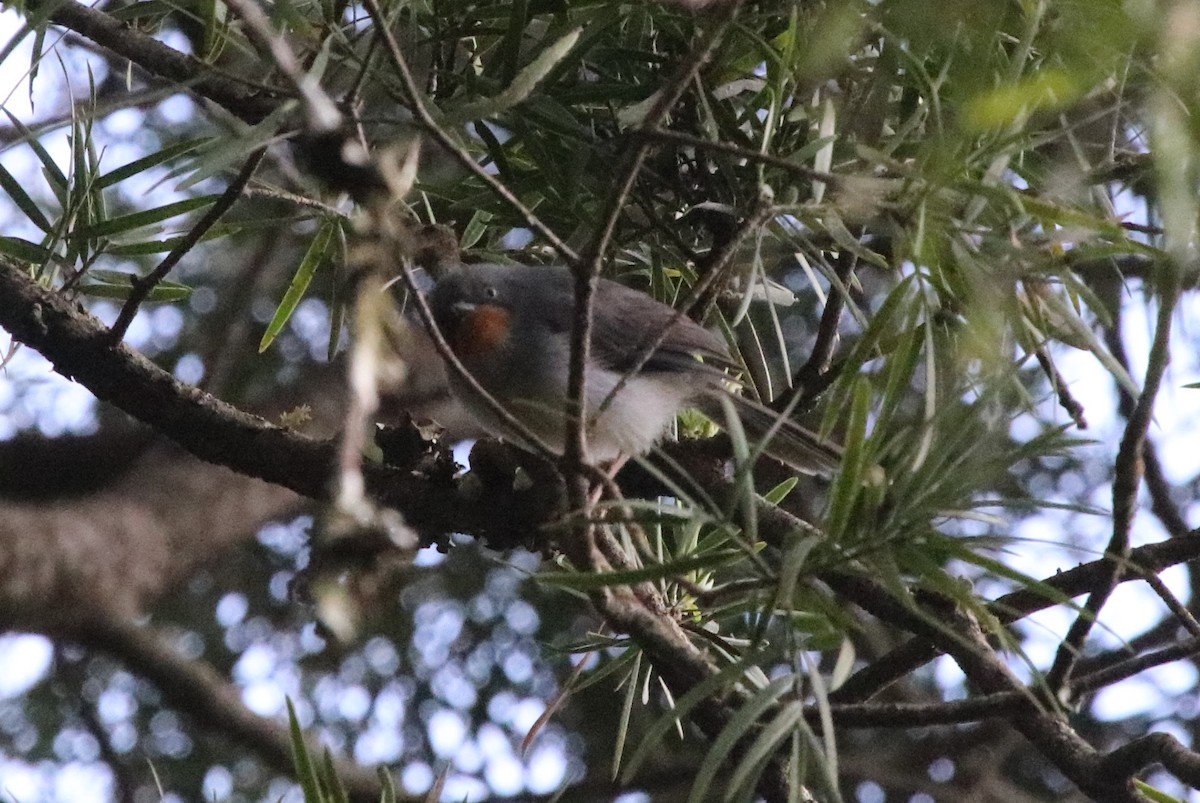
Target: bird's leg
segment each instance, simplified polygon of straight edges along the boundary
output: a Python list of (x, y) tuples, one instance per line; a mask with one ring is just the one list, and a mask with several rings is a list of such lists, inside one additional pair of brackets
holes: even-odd
[(607, 467), (597, 472), (599, 480), (592, 493), (590, 500), (592, 506), (598, 503), (607, 490), (610, 498), (617, 499), (622, 498), (619, 489), (615, 483), (615, 477), (631, 457), (621, 452)]

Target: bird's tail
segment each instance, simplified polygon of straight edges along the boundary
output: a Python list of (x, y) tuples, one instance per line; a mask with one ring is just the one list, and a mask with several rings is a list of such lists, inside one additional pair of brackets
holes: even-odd
[(841, 448), (759, 402), (730, 392), (714, 392), (705, 397), (697, 407), (719, 423), (726, 421), (729, 407), (734, 412), (752, 443), (763, 442), (763, 451), (801, 473), (828, 476), (834, 473), (841, 464), (842, 456)]

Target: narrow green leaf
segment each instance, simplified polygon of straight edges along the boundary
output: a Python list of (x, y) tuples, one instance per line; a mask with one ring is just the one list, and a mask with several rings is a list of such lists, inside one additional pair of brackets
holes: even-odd
[(318, 778), (291, 699), (285, 698), (288, 714), (291, 746), (297, 779), (301, 786), (306, 803), (322, 803), (322, 798)]
[(803, 705), (798, 702), (792, 702), (785, 705), (782, 709), (759, 734), (732, 772), (727, 789), (726, 800), (743, 787), (752, 787), (763, 766), (779, 747), (779, 743), (786, 738), (799, 723), (803, 721)]
[[(913, 293), (917, 292), (917, 274), (911, 274), (899, 282), (888, 295), (882, 306), (872, 317), (866, 330), (844, 361), (842, 369), (845, 376), (856, 375), (866, 362), (889, 350), (889, 339), (895, 331), (905, 332), (913, 328), (906, 325), (906, 311)], [(852, 387), (845, 385), (840, 396), (836, 394), (829, 404), (830, 413), (837, 416), (850, 402), (847, 393), (852, 392)]]
[(42, 246), (23, 239), (14, 237), (0, 236), (0, 253), (22, 261), (38, 265), (44, 265), (55, 259), (55, 254)]
[[(838, 774), (835, 729), (829, 704), (828, 691), (819, 667), (810, 659), (808, 654), (801, 652), (801, 658), (820, 716), (824, 751), (816, 751), (816, 756), (823, 772), (827, 795), (826, 799), (836, 803), (842, 803), (838, 789)], [(807, 721), (801, 718), (798, 731), (793, 734), (793, 744), (801, 743), (806, 740), (815, 741), (815, 735)]]
[(179, 6), (162, 0), (140, 0), (127, 6), (115, 9), (108, 13), (116, 19), (130, 21), (142, 20), (165, 16), (177, 10)]
[(612, 778), (617, 779), (619, 772), (624, 751), (628, 738), (628, 728), (632, 708), (637, 696), (638, 682), (641, 673), (642, 653), (638, 651), (634, 653), (633, 666), (629, 675), (625, 678), (626, 688), (615, 740), (612, 771)]
[(546, 48), (529, 64), (519, 72), (507, 88), (494, 97), (468, 103), (447, 113), (447, 119), (451, 121), (467, 121), (494, 117), (527, 99), (538, 85), (574, 47), (583, 29), (575, 27)]
[(580, 676), (580, 679), (573, 683), (571, 689), (573, 693), (577, 693), (603, 680), (625, 668), (630, 663), (634, 662), (642, 654), (634, 650), (626, 650), (614, 659), (606, 660), (599, 668), (590, 670)]
[(21, 185), (19, 181), (6, 169), (0, 164), (0, 187), (8, 194), (15, 205), (43, 232), (49, 232), (52, 227), (49, 221), (43, 214), (38, 206)]
[[(836, 136), (837, 112), (831, 98), (826, 97), (822, 105), (822, 113), (819, 125), (819, 136), (824, 139), (829, 139), (828, 143), (820, 148), (813, 156), (813, 166), (816, 171), (828, 174), (831, 170)], [(826, 187), (825, 181), (814, 181), (812, 185), (814, 202), (819, 203), (823, 200)], [(836, 224), (841, 225), (840, 218)]]
[(769, 503), (773, 505), (777, 505), (781, 503), (796, 486), (799, 481), (798, 477), (794, 476), (785, 480), (764, 494), (764, 499)]
[(472, 248), (479, 242), (486, 230), (488, 224), (493, 217), (492, 213), (481, 209), (477, 209), (464, 229), (460, 241), (460, 249), (467, 250)]
[[(964, 547), (955, 554), (959, 559), (979, 566), (1001, 577), (1019, 584), (1023, 591), (1038, 595), (1056, 605), (1072, 606), (1072, 597), (1032, 576), (1008, 566), (1001, 562), (983, 555), (977, 546), (973, 549), (969, 547), (969, 541), (966, 545), (954, 540), (953, 545)], [(951, 592), (961, 590), (961, 585), (956, 579), (951, 585)]]
[[(90, 297), (120, 300), (128, 300), (130, 293), (130, 288), (113, 285), (94, 283), (86, 283), (78, 285), (79, 292)], [(191, 295), (191, 288), (175, 285), (168, 287), (156, 286), (146, 297), (145, 302), (164, 303), (170, 303), (185, 300)]]
[(1139, 791), (1155, 803), (1184, 803), (1181, 799), (1174, 797), (1163, 792), (1143, 781), (1135, 778), (1133, 782)]
[(667, 733), (675, 728), (678, 721), (688, 716), (692, 710), (722, 688), (732, 687), (745, 673), (749, 661), (743, 660), (727, 666), (717, 673), (701, 681), (676, 701), (674, 708), (660, 717), (647, 731), (642, 741), (622, 773), (623, 782), (627, 782), (634, 777), (642, 765), (656, 749)]
[(207, 137), (186, 140), (166, 147), (156, 152), (112, 170), (98, 177), (95, 183), (98, 188), (103, 189), (114, 185), (126, 179), (202, 147), (214, 141), (215, 138)]
[(474, 131), (484, 145), (487, 154), (498, 172), (501, 179), (507, 181), (513, 181), (514, 172), (502, 145), (491, 127), (485, 122), (479, 122), (474, 127)]
[(528, 23), (529, 5), (528, 0), (513, 0), (507, 27), (501, 41), (495, 58), (489, 59), (491, 69), (487, 70), (489, 75), (497, 75), (503, 84), (510, 84), (518, 73), (522, 42), (525, 37)]
[(45, 51), (45, 43), (48, 27), (39, 24), (33, 45), (31, 49), (31, 63), (28, 75), (29, 103), (31, 111), (35, 109), (34, 81), (39, 75), (42, 56)]
[(229, 23), (229, 14), (228, 9), (223, 0), (206, 0), (202, 4), (201, 12), (203, 16), (204, 32), (204, 39), (201, 51), (201, 56), (207, 63), (213, 63), (223, 51), (228, 41), (227, 34)]
[[(87, 157), (91, 142), (91, 135), (92, 131), (87, 115), (87, 108), (82, 104), (74, 104), (72, 110), (72, 126), (71, 145), (73, 178), (72, 185), (79, 192), (86, 193), (90, 182), (91, 172)], [(94, 92), (93, 78), (89, 63), (87, 75)]]
[(296, 101), (291, 100), (281, 103), (279, 107), (264, 119), (238, 136), (210, 140), (194, 159), (170, 172), (171, 177), (188, 174), (175, 188), (181, 191), (186, 190), (203, 180), (244, 162), (249, 154), (258, 148), (282, 137), (280, 132), (286, 122), (291, 119), (296, 107)]
[(1058, 313), (1058, 320), (1061, 324), (1070, 328), (1072, 334), (1080, 340), (1085, 348), (1090, 351), (1124, 390), (1136, 398), (1141, 393), (1141, 389), (1121, 364), (1108, 350), (1087, 324), (1057, 295), (1052, 294), (1044, 297), (1043, 301), (1047, 307)]
[[(126, 272), (91, 269), (87, 274), (88, 281), (78, 286), (81, 293), (93, 297), (128, 300), (134, 283), (138, 279), (136, 275)], [(146, 297), (146, 302), (168, 303), (186, 300), (194, 290), (186, 285), (164, 280), (154, 287)]]
[(805, 143), (803, 147), (785, 155), (789, 161), (799, 164), (806, 162), (814, 157), (818, 152), (832, 144), (837, 137), (832, 136), (826, 137), (817, 137), (812, 140)]
[(68, 185), (67, 177), (61, 170), (32, 131), (18, 118), (7, 109), (0, 107), (9, 119), (11, 124), (21, 133), (23, 140), (34, 152), (43, 167), (43, 171), (61, 203), (65, 206), (65, 195)]
[(210, 206), (218, 199), (219, 195), (207, 195), (187, 199), (144, 211), (132, 213), (100, 221), (75, 231), (75, 236), (82, 239), (90, 239), (130, 231), (164, 221), (173, 217)]
[(330, 751), (326, 748), (323, 755), (322, 774), (323, 784), (328, 793), (327, 797), (330, 803), (349, 803), (349, 795), (344, 785), (336, 772)]
[(382, 790), (380, 803), (398, 803), (398, 796), (394, 781), (390, 772), (384, 766), (377, 766), (377, 773), (380, 779)]
[[(170, 237), (116, 245), (110, 245), (104, 253), (114, 256), (143, 256), (157, 254), (168, 253), (187, 239), (185, 235)], [(246, 230), (259, 227), (257, 222), (253, 225), (244, 225), (240, 223), (214, 225), (201, 237), (200, 242), (207, 242), (239, 233)]]
[(725, 769), (726, 760), (736, 745), (767, 709), (795, 685), (792, 676), (782, 676), (772, 681), (765, 687), (761, 689), (733, 715), (712, 744), (693, 783), (688, 803), (699, 803), (716, 797), (712, 793), (717, 774)]
[(879, 417), (876, 423), (876, 431), (889, 432), (896, 413), (904, 409), (903, 399), (908, 391), (913, 376), (919, 363), (923, 341), (923, 328), (913, 328), (900, 337), (887, 364), (885, 374), (885, 385), (879, 401)]
[(823, 215), (823, 223), (825, 230), (839, 246), (854, 254), (867, 263), (884, 271), (890, 271), (891, 267), (885, 257), (865, 246), (846, 227), (838, 214), (830, 212)]
[(853, 642), (848, 638), (843, 638), (834, 667), (830, 674), (830, 688), (835, 690), (841, 686), (850, 675), (854, 667), (856, 652)]
[(334, 263), (335, 272), (331, 286), (329, 305), (330, 315), (330, 323), (329, 340), (327, 346), (327, 360), (332, 361), (336, 356), (346, 312), (346, 305), (343, 293), (346, 284), (342, 275), (342, 270), (347, 261), (347, 252), (348, 248), (346, 232), (349, 221), (341, 220), (336, 230), (337, 238), (336, 243), (338, 256)]
[(789, 533), (779, 570), (779, 580), (773, 608), (791, 611), (794, 607), (794, 596), (799, 577), (809, 553), (820, 543), (821, 539), (814, 535), (805, 536), (798, 532)]
[(324, 262), (329, 251), (335, 229), (339, 226), (337, 221), (326, 220), (318, 230), (313, 239), (259, 344), (259, 354), (266, 350), (283, 329), (303, 297), (318, 267)]
[(850, 527), (853, 515), (857, 508), (856, 500), (863, 485), (867, 467), (867, 462), (865, 446), (867, 421), (869, 416), (871, 399), (870, 385), (865, 379), (859, 378), (855, 380), (850, 420), (847, 427), (847, 437), (842, 465), (831, 494), (829, 531), (836, 542), (845, 537)]
[(1073, 102), (1086, 88), (1075, 75), (1063, 69), (1045, 66), (1016, 83), (1006, 84), (990, 89), (968, 100), (964, 105), (962, 118), (966, 127), (975, 131), (1001, 130), (1019, 121), (1025, 121), (1034, 111), (1063, 108)]

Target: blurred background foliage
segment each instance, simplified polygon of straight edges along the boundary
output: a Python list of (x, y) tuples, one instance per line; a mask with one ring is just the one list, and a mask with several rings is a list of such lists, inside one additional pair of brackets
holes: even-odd
[[(729, 660), (747, 655), (767, 679), (794, 677), (801, 699), (822, 699), (849, 674), (906, 640), (906, 632), (861, 615), (819, 580), (835, 568), (874, 578), (905, 600), (911, 587), (948, 596), (968, 608), (1102, 553), (1111, 531), (1113, 465), (1124, 421), (1147, 370), (1160, 306), (1179, 322), (1153, 440), (1182, 445), (1195, 433), (1195, 306), (1190, 293), (1195, 261), (1200, 13), (1190, 2), (899, 0), (746, 4), (735, 13), (650, 3), (439, 0), (382, 4), (434, 119), (455, 142), (573, 249), (584, 252), (611, 214), (616, 222), (605, 273), (674, 302), (721, 248), (736, 247), (734, 277), (713, 313), (765, 399), (799, 397), (804, 420), (847, 445), (846, 467), (831, 483), (757, 469), (757, 489), (822, 530), (760, 553), (755, 518), (685, 487), (644, 516), (657, 551), (689, 568), (655, 580), (696, 634)], [(346, 339), (344, 259), (355, 207), (311, 177), (313, 154), (297, 147), (302, 116), (274, 62), (221, 0), (104, 2), (98, 12), (193, 58), (189, 77), (133, 64), (61, 15), (73, 5), (27, 1), (3, 15), (8, 42), (0, 52), (8, 127), (0, 131), (0, 250), (111, 323), (135, 278), (159, 266), (259, 148), (266, 150), (237, 202), (184, 254), (135, 319), (126, 340), (180, 378), (248, 409), (281, 411), (311, 403), (316, 434), (335, 430)], [(635, 648), (602, 628), (571, 580), (525, 550), (494, 552), (464, 536), (355, 591), (370, 599), (352, 643), (334, 642), (302, 594), (313, 512), (301, 505), (242, 544), (207, 557), (140, 615), (182, 653), (232, 679), (250, 710), (279, 719), (290, 696), (304, 728), (364, 765), (386, 764), (409, 794), (422, 794), (446, 771), (445, 799), (563, 795), (568, 800), (749, 796), (757, 769), (733, 762), (709, 790), (691, 791), (697, 774), (720, 766), (691, 725), (665, 728), (670, 695)], [(0, 795), (13, 799), (275, 800), (299, 794), (277, 765), (213, 726), (202, 728), (164, 702), (161, 688), (100, 648), (6, 636), (0, 660), (28, 671), (0, 700)], [(551, 262), (558, 257), (520, 212), (428, 136), (363, 4), (288, 0), (266, 9), (289, 46), (374, 148), (422, 138), (420, 171), (407, 205), (419, 221), (452, 227), (468, 260)], [(1065, 800), (1079, 795), (1052, 762), (996, 720), (928, 729), (838, 729), (836, 750), (795, 721), (771, 744), (796, 751), (823, 800)], [(1084, 701), (1071, 724), (1101, 750), (1157, 728), (1194, 744), (1197, 671), (1188, 661), (1139, 676)], [(17, 353), (0, 388), (0, 436), (97, 434), (126, 424)], [(1092, 658), (1171, 643), (1179, 627), (1152, 592), (1122, 587), (1087, 647)], [(1135, 545), (1183, 535), (1197, 500), (1194, 449), (1164, 448), (1165, 490), (1134, 522)], [(1019, 676), (1046, 671), (1074, 610), (1063, 606), (1014, 627), (1004, 641)], [(111, 473), (59, 467), (0, 489), (11, 499), (72, 499), (104, 486)], [(913, 702), (962, 698), (969, 688), (951, 660), (940, 659), (891, 688), (884, 699)], [(726, 25), (710, 56), (660, 122), (643, 121), (703, 37)], [(830, 298), (845, 306), (826, 365), (809, 360)], [(198, 100), (212, 76), (240, 89), (246, 102)], [(650, 147), (626, 196), (614, 194), (632, 148)], [(1163, 580), (1188, 605), (1197, 584), (1192, 572), (1175, 568)], [(145, 448), (92, 456), (114, 471)], [(1166, 794), (1189, 794), (1176, 777), (1151, 778)], [(649, 758), (628, 778), (629, 756), (640, 747)], [(572, 691), (543, 725), (538, 719), (566, 688)], [(781, 303), (743, 302), (752, 287)], [(205, 517), (180, 498), (175, 516)]]

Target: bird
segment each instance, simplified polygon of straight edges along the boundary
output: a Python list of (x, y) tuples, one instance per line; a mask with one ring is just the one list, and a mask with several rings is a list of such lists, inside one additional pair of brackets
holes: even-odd
[[(642, 455), (654, 448), (683, 409), (695, 408), (722, 423), (727, 399), (750, 437), (760, 439), (773, 430), (764, 450), (802, 473), (832, 474), (841, 461), (840, 448), (765, 406), (737, 393), (730, 372), (736, 366), (722, 338), (641, 291), (601, 277), (595, 291), (584, 409), (590, 458), (598, 463)], [(460, 264), (440, 276), (428, 297), (434, 321), (465, 370), (518, 421), (556, 454), (563, 453), (568, 421), (568, 379), (575, 296), (574, 277), (568, 267), (489, 264)], [(529, 447), (455, 371), (447, 370), (451, 393), (489, 434)]]

